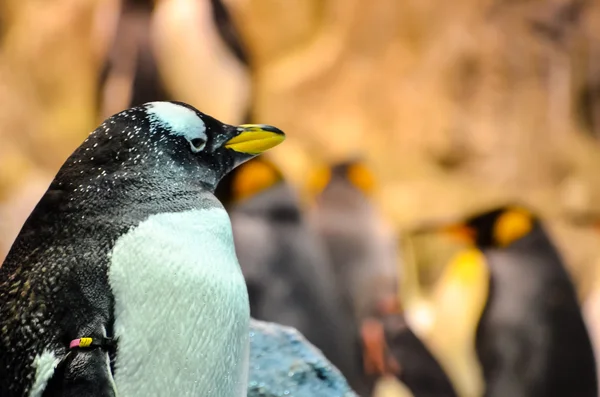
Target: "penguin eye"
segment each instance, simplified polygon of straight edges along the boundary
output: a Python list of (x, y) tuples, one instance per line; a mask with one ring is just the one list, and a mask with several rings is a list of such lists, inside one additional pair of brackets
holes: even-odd
[(206, 140), (202, 138), (195, 138), (190, 141), (190, 144), (193, 152), (196, 153), (197, 153), (203, 150), (206, 144)]

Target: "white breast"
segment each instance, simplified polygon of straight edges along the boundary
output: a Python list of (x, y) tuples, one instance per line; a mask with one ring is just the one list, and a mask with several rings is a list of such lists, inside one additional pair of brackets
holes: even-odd
[(246, 396), (248, 357), (249, 304), (246, 288), (235, 253), (230, 222), (225, 210), (216, 208), (178, 213), (167, 213), (152, 216), (118, 240), (112, 252), (109, 279), (115, 299), (115, 335), (118, 339), (118, 349), (115, 367), (115, 382), (119, 396), (134, 397), (169, 396), (188, 397), (210, 396), (221, 397)]

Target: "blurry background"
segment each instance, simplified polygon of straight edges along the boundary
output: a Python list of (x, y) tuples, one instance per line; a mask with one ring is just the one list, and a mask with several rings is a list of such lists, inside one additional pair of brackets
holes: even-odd
[[(289, 139), (269, 157), (277, 164), (300, 196), (303, 208), (311, 208), (314, 192), (306, 176), (323, 166), (360, 155), (372, 170), (376, 183), (369, 197), (398, 243), (398, 260), (402, 300), (408, 313), (413, 309), (413, 327), (446, 368), (461, 396), (476, 396), (481, 386), (477, 369), (451, 349), (460, 350), (461, 330), (441, 336), (419, 313), (416, 294), (434, 287), (453, 248), (433, 238), (408, 239), (405, 232), (423, 222), (455, 218), (511, 199), (530, 205), (546, 222), (574, 280), (594, 338), (600, 338), (600, 227), (600, 1), (587, 0), (369, 0), (58, 0), (50, 2), (0, 0), (0, 259), (5, 255), (21, 225), (65, 159), (93, 128), (107, 116), (140, 101), (169, 98), (187, 102), (227, 123), (258, 122), (273, 124), (285, 131)], [(378, 393), (396, 395), (407, 392), (385, 383)], [(479, 306), (476, 296), (459, 301), (459, 307)]]

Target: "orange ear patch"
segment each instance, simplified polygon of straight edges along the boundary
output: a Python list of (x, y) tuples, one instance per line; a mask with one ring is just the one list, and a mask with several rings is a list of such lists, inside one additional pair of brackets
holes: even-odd
[(499, 216), (494, 226), (494, 238), (497, 244), (504, 247), (526, 235), (533, 229), (533, 220), (531, 214), (525, 210), (519, 209), (513, 209), (506, 212)]
[(375, 179), (373, 173), (365, 165), (358, 163), (349, 166), (347, 170), (347, 177), (350, 182), (357, 188), (366, 194), (370, 194), (374, 190), (375, 186)]
[(254, 160), (242, 165), (235, 175), (232, 185), (232, 192), (234, 201), (239, 201), (255, 195), (269, 188), (277, 183), (282, 179), (278, 171), (271, 164), (258, 160)]
[(312, 195), (316, 195), (323, 191), (323, 190), (327, 185), (331, 179), (331, 170), (327, 167), (321, 167), (312, 173), (308, 179), (308, 190)]

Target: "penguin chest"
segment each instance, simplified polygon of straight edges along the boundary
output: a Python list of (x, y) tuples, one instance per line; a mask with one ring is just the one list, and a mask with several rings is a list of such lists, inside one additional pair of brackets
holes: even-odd
[(247, 379), (249, 308), (246, 286), (235, 253), (230, 222), (225, 209), (212, 209), (154, 215), (118, 239), (112, 252), (109, 280), (115, 301), (115, 335), (118, 339), (118, 348), (114, 374), (117, 391), (121, 396), (245, 396)]

